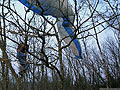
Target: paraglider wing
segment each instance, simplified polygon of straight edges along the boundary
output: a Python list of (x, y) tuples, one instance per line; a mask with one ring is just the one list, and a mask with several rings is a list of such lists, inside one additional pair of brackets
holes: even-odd
[(33, 12), (38, 14), (41, 15), (41, 14), (46, 15), (50, 15), (54, 17), (62, 17), (66, 16), (70, 15), (68, 16), (73, 16), (73, 12), (72, 8), (69, 7), (71, 7), (69, 3), (68, 4), (68, 0), (18, 0), (27, 7), (31, 9)]
[[(79, 58), (82, 59), (81, 52), (81, 47), (79, 41), (77, 39), (73, 39), (74, 35), (74, 30), (70, 29), (73, 27), (70, 26), (70, 22), (66, 20), (66, 18), (61, 19), (63, 18), (59, 18), (59, 20), (57, 24), (58, 28), (58, 32), (59, 32), (62, 39), (64, 39), (65, 43), (68, 44), (70, 43), (70, 47), (72, 50), (72, 51), (78, 60)], [(72, 21), (73, 17), (72, 15), (69, 20)], [(70, 41), (73, 40), (72, 42)]]
[[(81, 55), (81, 49), (79, 41), (77, 39), (73, 39), (74, 34), (73, 33), (74, 30), (71, 29), (70, 20), (72, 23), (74, 14), (70, 4), (69, 4), (68, 0), (19, 0), (19, 1), (35, 13), (39, 14), (40, 15), (48, 15), (58, 18), (58, 20), (59, 20), (57, 24), (58, 28), (58, 32), (60, 33), (61, 37), (61, 38), (65, 38), (66, 36), (70, 36), (64, 40), (67, 43), (65, 44), (69, 44), (71, 41), (70, 47), (77, 58), (82, 58)], [(72, 38), (73, 40), (71, 43)]]

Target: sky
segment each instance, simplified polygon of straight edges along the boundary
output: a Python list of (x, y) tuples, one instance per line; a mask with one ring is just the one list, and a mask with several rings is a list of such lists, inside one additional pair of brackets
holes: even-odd
[[(14, 1), (16, 2), (12, 3), (15, 5), (15, 9), (20, 12), (17, 12), (23, 19), (25, 15), (24, 16), (25, 12), (24, 8), (25, 10), (25, 8), (26, 7), (17, 0)], [(105, 31), (99, 34), (99, 38), (101, 42), (103, 42), (105, 38), (106, 38), (112, 34), (113, 32), (109, 30), (110, 31), (106, 30), (108, 31)], [(69, 0), (71, 4), (74, 3), (74, 0)], [(80, 1), (82, 0), (78, 0), (78, 4)], [(94, 42), (89, 42), (92, 43)], [(84, 0), (84, 1), (85, 1), (86, 0)], [(14, 7), (13, 6), (13, 8), (14, 8)], [(31, 12), (32, 12), (32, 11), (31, 10)], [(92, 40), (91, 39), (91, 41), (92, 41)]]
[[(19, 10), (18, 14), (23, 17), (21, 18), (24, 18), (25, 11), (24, 13), (25, 6), (18, 1), (17, 0), (13, 3), (15, 3), (15, 7), (18, 12)], [(100, 43), (101, 42), (103, 42), (106, 37), (107, 39), (107, 37), (112, 35), (113, 33), (113, 32), (109, 30), (110, 31), (105, 31), (99, 34)], [(14, 66), (15, 64), (15, 68), (17, 68), (16, 63), (13, 63)], [(70, 3), (73, 3), (73, 0), (70, 0)], [(1, 49), (0, 51), (0, 58), (1, 56)], [(92, 41), (92, 39), (90, 43), (94, 43)], [(18, 69), (14, 69), (17, 71), (18, 71)]]
[[(22, 4), (17, 0), (15, 0), (14, 4), (17, 11), (20, 11), (17, 13), (21, 16), (22, 16), (23, 19), (24, 17), (25, 11), (24, 13), (25, 6)], [(113, 32), (109, 30), (110, 31), (106, 30), (108, 31), (105, 31), (99, 34), (100, 41), (104, 41), (105, 37), (106, 39), (108, 35), (109, 37)], [(74, 3), (74, 0), (69, 0), (71, 4)], [(78, 4), (80, 1), (82, 0), (78, 0)], [(85, 1), (86, 0), (84, 0), (84, 1)]]

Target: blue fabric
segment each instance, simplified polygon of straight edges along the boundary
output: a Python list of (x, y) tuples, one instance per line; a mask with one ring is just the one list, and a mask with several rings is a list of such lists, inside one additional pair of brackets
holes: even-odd
[(31, 7), (29, 8), (34, 12), (38, 14), (41, 14), (41, 10), (38, 9), (30, 4), (27, 3), (27, 0), (19, 0), (21, 3), (27, 7)]
[(69, 27), (70, 23), (70, 22), (67, 21), (71, 19), (68, 18), (68, 20), (65, 18), (63, 18), (64, 22), (62, 24), (63, 27)]
[(17, 52), (17, 57), (20, 63), (20, 64), (24, 64), (25, 63), (25, 59), (26, 55), (24, 54), (20, 51), (21, 52)]
[(29, 66), (29, 64), (27, 62), (24, 68), (24, 70), (28, 70)]
[(29, 66), (28, 62), (27, 64), (25, 59), (26, 58), (26, 54), (25, 54), (20, 51), (19, 53), (17, 50), (17, 57), (20, 63), (24, 68), (24, 70), (27, 70)]
[[(60, 4), (58, 0), (56, 1), (54, 0), (54, 2), (52, 2), (52, 0), (38, 0), (41, 5), (39, 7), (37, 4), (37, 6), (33, 4), (30, 3), (31, 0), (18, 0), (20, 2), (31, 10), (35, 13), (39, 14), (40, 15), (48, 16), (48, 15), (52, 16), (56, 18), (57, 17), (63, 17), (68, 15), (68, 12), (70, 16), (73, 16), (74, 15), (71, 7), (68, 6), (70, 5), (66, 3), (66, 7), (65, 4), (63, 8), (62, 6), (62, 10), (60, 9), (59, 4)], [(49, 3), (50, 1), (53, 3)], [(32, 0), (33, 1), (35, 0)]]
[[(62, 24), (65, 29), (70, 36), (72, 40), (74, 35), (74, 34), (72, 30), (69, 26), (70, 22), (68, 21), (70, 19), (68, 17), (68, 20), (66, 18), (63, 18), (64, 22), (63, 20), (63, 24)], [(79, 56), (76, 56), (77, 60), (78, 58), (82, 59), (81, 52), (81, 47), (79, 41), (76, 39), (73, 40), (73, 41), (79, 53)]]
[[(29, 8), (35, 13), (39, 14), (39, 15), (43, 14), (44, 15), (50, 15), (54, 17), (55, 17), (57, 16), (53, 15), (54, 12), (58, 12), (57, 11), (55, 8), (51, 8), (47, 5), (44, 3), (42, 6), (43, 10), (44, 8), (44, 13), (40, 7), (36, 7), (31, 4), (28, 4), (27, 0), (19, 0), (22, 4)], [(41, 0), (39, 1), (42, 2)]]
[[(63, 17), (64, 16), (62, 12), (58, 11), (58, 9), (51, 7), (49, 7), (49, 4), (48, 6), (46, 2), (48, 1), (46, 0), (39, 0), (40, 4), (41, 3), (43, 4), (41, 5), (44, 10), (44, 13), (40, 7), (33, 6), (32, 4), (28, 4), (27, 0), (19, 0), (22, 4), (29, 8), (35, 13), (39, 14), (39, 15), (43, 14), (44, 15), (50, 15), (54, 17), (56, 17), (58, 15)], [(63, 25), (63, 26), (67, 32), (71, 37), (71, 40), (74, 35), (71, 28), (69, 26), (70, 24), (69, 19), (70, 21), (69, 17), (68, 20), (65, 18), (63, 18), (64, 21), (62, 25)], [(73, 40), (73, 41), (76, 46), (77, 50), (78, 48), (79, 56), (76, 56), (76, 58), (82, 58), (81, 55), (81, 48), (78, 40), (76, 39)]]

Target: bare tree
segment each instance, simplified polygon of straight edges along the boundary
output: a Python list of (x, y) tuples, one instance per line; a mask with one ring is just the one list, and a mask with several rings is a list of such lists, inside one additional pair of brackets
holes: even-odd
[[(0, 77), (2, 77), (0, 88), (5, 89), (11, 88), (11, 90), (16, 89), (20, 90), (24, 89), (27, 90), (29, 87), (29, 90), (69, 90), (76, 90), (83, 89), (88, 90), (97, 89), (101, 87), (114, 87), (111, 80), (115, 81), (115, 83), (119, 82), (119, 67), (120, 57), (119, 59), (120, 52), (119, 45), (120, 47), (119, 38), (119, 34), (120, 28), (119, 19), (120, 15), (119, 10), (119, 1), (111, 0), (107, 1), (101, 0), (80, 0), (80, 2), (74, 0), (73, 5), (73, 9), (75, 13), (75, 19), (74, 17), (75, 22), (70, 21), (71, 26), (74, 31), (74, 35), (72, 39), (69, 44), (64, 43), (64, 39), (60, 38), (58, 31), (56, 27), (56, 23), (58, 22), (58, 18), (48, 17), (41, 15), (37, 15), (32, 12), (30, 12), (30, 8), (24, 8), (24, 12), (22, 16), (16, 8), (17, 7), (16, 2), (9, 0), (3, 0), (0, 4), (0, 8), (2, 11), (0, 16), (2, 20), (0, 24), (0, 48), (2, 52), (2, 58), (0, 58), (1, 66)], [(26, 43), (24, 44), (29, 44), (29, 48), (28, 55), (27, 59), (30, 65), (30, 68), (23, 78), (19, 78), (18, 69), (18, 61), (16, 57), (16, 47), (22, 42)], [(73, 54), (69, 47), (71, 43), (76, 37), (81, 43), (83, 59), (77, 60), (73, 57)], [(112, 38), (104, 43), (106, 44), (101, 44), (99, 34), (101, 34), (105, 31), (109, 31), (115, 30), (116, 32), (115, 37), (117, 42), (114, 43), (114, 41)], [(116, 85), (115, 87), (119, 86)]]

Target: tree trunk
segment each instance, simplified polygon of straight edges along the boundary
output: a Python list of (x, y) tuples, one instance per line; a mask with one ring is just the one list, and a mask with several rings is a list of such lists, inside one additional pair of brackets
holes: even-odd
[(59, 56), (60, 66), (60, 70), (62, 77), (60, 88), (60, 90), (64, 90), (64, 70), (63, 66), (62, 55), (61, 42), (59, 40), (58, 44), (59, 52)]

